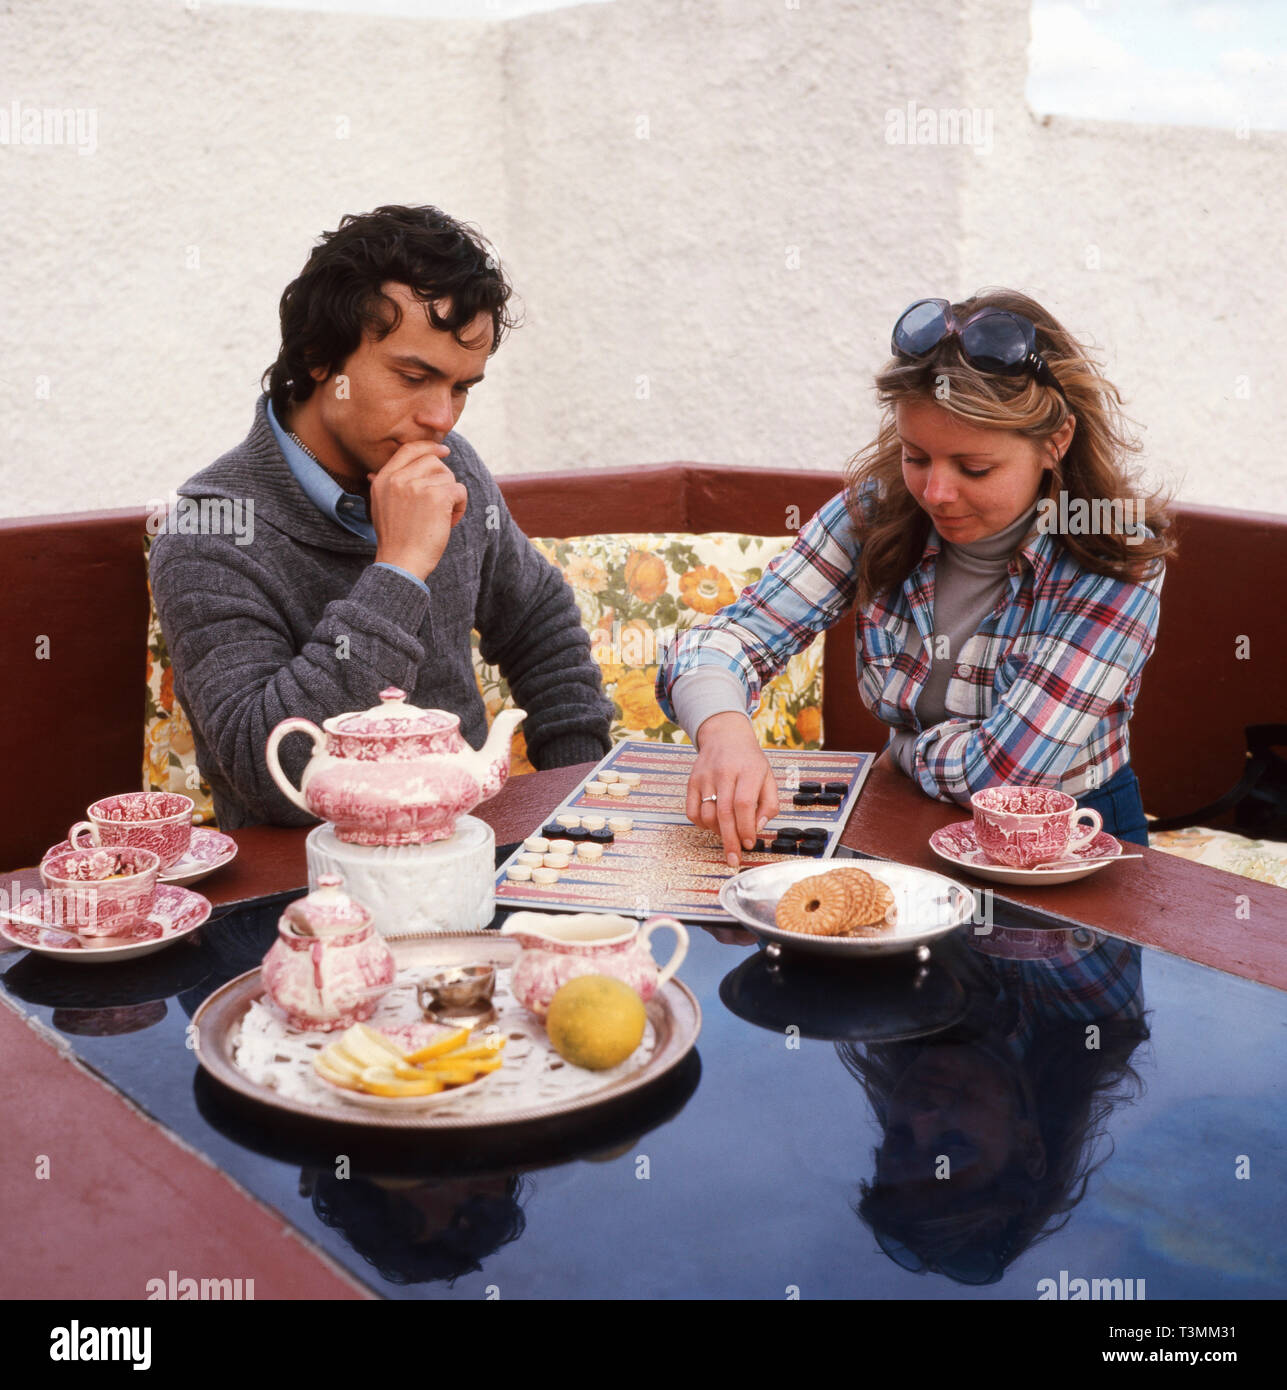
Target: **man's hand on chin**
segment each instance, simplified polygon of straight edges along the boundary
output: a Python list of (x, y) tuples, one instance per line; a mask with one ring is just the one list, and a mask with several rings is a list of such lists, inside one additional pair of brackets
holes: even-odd
[(448, 542), (451, 530), (465, 514), (468, 492), (442, 460), (451, 452), (446, 445), (426, 441), (402, 445), (373, 478), (371, 493), (371, 519), (377, 535), (376, 561), (395, 565), (423, 579), (435, 569)]

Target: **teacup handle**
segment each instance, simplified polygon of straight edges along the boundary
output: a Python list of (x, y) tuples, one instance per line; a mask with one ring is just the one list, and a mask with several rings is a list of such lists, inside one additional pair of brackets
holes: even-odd
[(71, 848), (76, 849), (88, 848), (78, 842), (78, 835), (83, 830), (88, 830), (93, 846), (100, 847), (101, 843), (98, 829), (91, 821), (83, 820), (75, 823), (68, 833), (68, 840)]
[(1072, 820), (1072, 826), (1075, 826), (1084, 819), (1088, 818), (1089, 824), (1084, 830), (1074, 831), (1068, 843), (1067, 850), (1070, 853), (1087, 846), (1098, 836), (1102, 829), (1102, 816), (1095, 810), (1087, 808), (1077, 811)]
[(683, 924), (673, 917), (659, 916), (645, 922), (640, 929), (641, 939), (651, 952), (650, 938), (653, 931), (659, 927), (667, 927), (674, 931), (677, 941), (675, 949), (664, 968), (660, 970), (657, 982), (658, 990), (670, 980), (684, 960), (689, 946), (689, 936)]

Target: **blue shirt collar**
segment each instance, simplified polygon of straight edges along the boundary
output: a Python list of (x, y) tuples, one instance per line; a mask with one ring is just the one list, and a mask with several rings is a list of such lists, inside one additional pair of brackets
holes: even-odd
[(290, 470), (304, 492), (319, 510), (342, 527), (375, 545), (377, 541), (376, 532), (370, 520), (366, 501), (361, 497), (348, 493), (313, 459), (295, 442), (277, 420), (270, 400), (266, 405), (267, 419)]

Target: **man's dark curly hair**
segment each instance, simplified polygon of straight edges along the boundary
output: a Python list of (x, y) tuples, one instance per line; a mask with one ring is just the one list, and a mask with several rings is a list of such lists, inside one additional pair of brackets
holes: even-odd
[[(513, 291), (492, 248), (475, 228), (459, 222), (434, 207), (386, 205), (362, 215), (345, 214), (336, 230), (324, 233), (298, 277), (287, 286), (280, 301), (281, 346), (278, 357), (262, 376), (275, 410), (279, 415), (290, 401), (306, 401), (318, 384), (309, 373), (319, 366), (334, 374), (358, 347), (369, 330), (379, 341), (396, 329), (402, 318), (398, 303), (380, 292), (386, 281), (406, 284), (427, 307), (433, 327), (452, 332), (464, 346), (471, 346), (461, 336), (481, 313), (491, 316), (493, 353), (515, 321), (507, 304)], [(440, 316), (433, 304), (445, 300), (449, 313)]]

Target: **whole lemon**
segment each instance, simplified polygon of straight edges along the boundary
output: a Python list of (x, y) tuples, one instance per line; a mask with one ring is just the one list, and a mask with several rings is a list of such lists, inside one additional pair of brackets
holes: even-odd
[(583, 975), (568, 981), (553, 995), (547, 1015), (546, 1030), (551, 1044), (561, 1057), (576, 1066), (592, 1070), (602, 1070), (618, 1066), (633, 1053), (642, 1040), (646, 1021), (646, 1012), (640, 995), (619, 980), (601, 975)]

